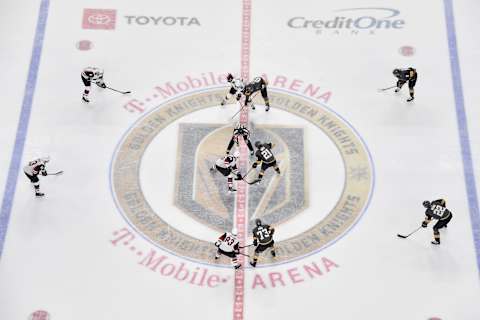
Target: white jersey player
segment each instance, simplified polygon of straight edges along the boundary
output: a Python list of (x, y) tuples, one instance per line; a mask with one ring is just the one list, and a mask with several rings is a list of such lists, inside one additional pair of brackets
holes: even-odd
[(227, 155), (224, 157), (217, 159), (214, 165), (209, 169), (213, 172), (217, 171), (227, 178), (228, 192), (234, 192), (237, 190), (233, 188), (233, 178), (236, 177), (235, 180), (242, 180), (242, 177), (237, 167), (237, 163), (239, 155), (238, 149), (233, 155)]
[(91, 87), (91, 83), (93, 82), (102, 88), (106, 88), (106, 84), (104, 83), (103, 76), (104, 73), (102, 69), (94, 67), (87, 67), (82, 71), (81, 76), (82, 80), (85, 86), (84, 92), (82, 98), (83, 101), (87, 103), (91, 101), (88, 99), (88, 95), (90, 91)]
[(245, 85), (242, 79), (238, 78), (234, 78), (232, 74), (228, 74), (227, 77), (227, 81), (230, 83), (231, 87), (224, 98), (222, 99), (221, 104), (222, 106), (226, 104), (227, 100), (231, 99), (229, 98), (235, 95), (237, 101), (240, 100), (243, 91), (245, 87)]
[(227, 232), (221, 235), (215, 243), (218, 249), (215, 256), (215, 260), (219, 259), (221, 255), (224, 255), (231, 258), (233, 264), (236, 270), (242, 266), (237, 259), (237, 255), (240, 249), (239, 246), (239, 241), (237, 238), (237, 232), (235, 228), (231, 232)]
[(33, 185), (35, 190), (35, 196), (39, 197), (45, 196), (40, 190), (40, 185), (38, 175), (47, 176), (46, 165), (49, 161), (49, 157), (45, 157), (30, 161), (28, 164), (24, 166), (23, 170), (25, 174)]

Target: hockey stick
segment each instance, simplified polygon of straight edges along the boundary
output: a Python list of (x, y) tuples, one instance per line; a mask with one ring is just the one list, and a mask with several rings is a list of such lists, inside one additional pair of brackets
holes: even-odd
[(246, 105), (244, 105), (229, 119), (232, 119), (239, 113), (243, 110)]
[(245, 254), (240, 252), (239, 252), (236, 254), (239, 254), (250, 258), (251, 257), (247, 254)]
[(382, 88), (378, 89), (378, 92), (382, 92), (393, 88), (398, 87), (395, 85), (390, 87), (384, 88)]
[(250, 245), (239, 247), (239, 248), (243, 249), (241, 248), (245, 248), (249, 247), (254, 246), (254, 244), (250, 244)]
[(130, 91), (122, 91), (106, 86), (106, 88), (119, 93), (124, 94), (128, 94), (132, 92)]
[(407, 235), (405, 236), (406, 235), (397, 234), (398, 237), (403, 238), (407, 238), (411, 235), (415, 233), (423, 227), (421, 226), (419, 226), (419, 227)]
[[(232, 119), (239, 113), (247, 106), (247, 103), (246, 103), (239, 109), (240, 110), (236, 112), (230, 119)], [(255, 98), (258, 93), (258, 92), (251, 98), (252, 100), (251, 100), (252, 102), (252, 106), (253, 104), (253, 99)]]
[(46, 175), (60, 175), (64, 173), (64, 171), (62, 170), (54, 173), (49, 173)]

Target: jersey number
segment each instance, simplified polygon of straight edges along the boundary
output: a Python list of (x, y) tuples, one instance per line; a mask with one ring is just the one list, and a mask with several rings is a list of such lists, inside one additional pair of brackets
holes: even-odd
[(434, 205), (431, 207), (431, 211), (432, 210), (434, 214), (441, 216), (445, 212), (446, 208), (439, 205)]
[(260, 240), (264, 240), (264, 239), (269, 237), (270, 235), (269, 231), (266, 229), (262, 229), (264, 228), (260, 229), (256, 232), (256, 233), (260, 239)]
[(233, 243), (235, 242), (235, 240), (227, 236), (224, 241), (230, 246), (234, 244)]
[(267, 149), (265, 149), (261, 151), (262, 156), (267, 160), (273, 156), (271, 152)]

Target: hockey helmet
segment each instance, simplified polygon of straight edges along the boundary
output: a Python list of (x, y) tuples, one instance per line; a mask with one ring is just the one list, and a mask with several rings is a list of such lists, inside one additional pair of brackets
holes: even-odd
[(398, 76), (402, 73), (401, 72), (399, 68), (398, 70), (397, 68), (393, 70), (393, 75)]
[(431, 205), (430, 201), (423, 201), (423, 203), (422, 203), (425, 208), (429, 209), (431, 206)]
[(260, 141), (256, 141), (254, 145), (255, 145), (256, 148), (260, 148), (261, 146), (261, 142)]
[(232, 74), (230, 73), (228, 73), (227, 78), (227, 80), (228, 82), (232, 82), (234, 78)]
[(236, 236), (237, 234), (238, 233), (236, 228), (234, 228), (236, 227), (232, 228), (231, 233), (232, 235)]
[(255, 222), (256, 226), (258, 226), (262, 225), (262, 224), (261, 220), (257, 218), (256, 220), (255, 218)]
[(440, 204), (445, 207), (446, 205), (446, 200), (444, 199), (440, 199)]

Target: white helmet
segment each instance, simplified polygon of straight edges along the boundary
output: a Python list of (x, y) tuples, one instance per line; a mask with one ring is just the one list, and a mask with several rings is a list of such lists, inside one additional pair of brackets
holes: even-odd
[(236, 236), (237, 234), (237, 230), (234, 226), (234, 228), (232, 228), (231, 233), (232, 235)]

